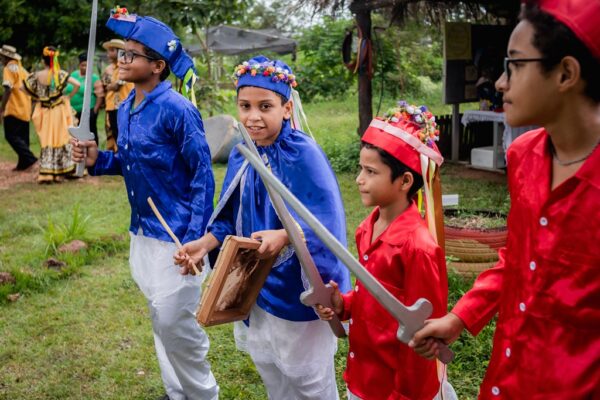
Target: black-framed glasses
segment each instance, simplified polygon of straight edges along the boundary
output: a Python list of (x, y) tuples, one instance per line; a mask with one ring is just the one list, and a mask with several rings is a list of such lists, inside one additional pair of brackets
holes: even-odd
[(147, 59), (151, 61), (155, 61), (158, 59), (151, 57), (147, 56), (143, 54), (137, 53), (133, 51), (128, 51), (120, 49), (119, 49), (117, 54), (119, 59), (123, 58), (123, 63), (128, 64), (132, 63), (136, 56), (137, 57), (142, 57)]
[(510, 80), (511, 74), (512, 72), (510, 68), (510, 63), (514, 63), (521, 62), (525, 63), (530, 62), (541, 62), (546, 60), (546, 58), (513, 58), (505, 57), (503, 67), (504, 65), (504, 72), (506, 73), (508, 82)]

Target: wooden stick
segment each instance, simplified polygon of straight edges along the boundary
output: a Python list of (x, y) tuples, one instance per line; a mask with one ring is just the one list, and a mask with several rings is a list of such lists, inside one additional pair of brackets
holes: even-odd
[[(181, 243), (166, 222), (155, 205), (151, 197), (148, 197), (147, 200), (151, 208), (161, 224), (169, 235), (174, 241), (178, 249), (180, 249), (183, 247)], [(192, 263), (192, 267), (196, 275), (200, 277), (200, 272), (197, 268), (195, 264)]]

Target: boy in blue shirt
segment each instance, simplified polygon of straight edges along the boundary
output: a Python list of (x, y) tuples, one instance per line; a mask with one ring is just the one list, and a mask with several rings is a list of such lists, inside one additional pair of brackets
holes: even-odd
[[(235, 148), (230, 155), (220, 201), (204, 236), (183, 246), (176, 256), (176, 262), (181, 264), (183, 273), (189, 273), (190, 262), (198, 262), (210, 251), (220, 246), (227, 235), (245, 236), (263, 240), (258, 252), (264, 257), (278, 257), (251, 311), (247, 324), (237, 322), (234, 329), (237, 347), (249, 353), (266, 387), (270, 399), (286, 400), (303, 399), (338, 399), (335, 379), (334, 358), (337, 341), (326, 322), (320, 321), (312, 308), (304, 306), (298, 299), (307, 286), (301, 267), (284, 229), (272, 206), (265, 187), (259, 176)], [(238, 96), (237, 101), (239, 119), (255, 142), (262, 158), (272, 171), (325, 225), (342, 243), (346, 243), (346, 235), (344, 211), (338, 184), (326, 157), (314, 140), (302, 132), (292, 128), (290, 122), (293, 104), (290, 99), (295, 80), (290, 68), (283, 62), (258, 56), (236, 68)], [(304, 236), (307, 246), (324, 281), (337, 277), (344, 290), (350, 290), (350, 278), (347, 270), (320, 241), (304, 221), (292, 213)]]
[(135, 83), (135, 88), (118, 110), (118, 153), (98, 150), (94, 141), (80, 142), (73, 140), (73, 160), (77, 162), (84, 160), (83, 147), (87, 148), (86, 164), (91, 175), (123, 175), (132, 211), (130, 227), (131, 242), (130, 253), (130, 264), (133, 277), (147, 299), (151, 315), (156, 349), (164, 385), (169, 398), (174, 400), (217, 399), (218, 387), (206, 359), (209, 345), (208, 337), (198, 325), (194, 315), (200, 296), (200, 277), (180, 274), (173, 264), (172, 255), (176, 247), (153, 213), (146, 200), (151, 197), (178, 238), (184, 243), (203, 234), (213, 207), (214, 185), (209, 148), (206, 141), (201, 116), (193, 104), (171, 89), (171, 84), (166, 79), (171, 71), (183, 81), (194, 73), (193, 63), (170, 28), (154, 18), (131, 15), (122, 9), (116, 8), (107, 24), (110, 29), (126, 38), (125, 49), (119, 53), (119, 79)]

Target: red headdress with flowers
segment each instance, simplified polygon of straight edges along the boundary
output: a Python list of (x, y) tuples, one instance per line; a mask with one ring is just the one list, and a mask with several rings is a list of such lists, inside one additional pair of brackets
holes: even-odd
[(437, 242), (438, 237), (437, 233), (434, 202), (441, 201), (441, 193), (433, 195), (434, 179), (439, 179), (439, 167), (444, 161), (435, 143), (439, 137), (439, 132), (433, 114), (424, 106), (417, 107), (409, 104), (405, 101), (399, 101), (397, 106), (386, 113), (384, 117), (374, 119), (363, 135), (362, 141), (383, 149), (408, 167), (423, 177), (424, 185), (424, 196), (419, 195), (419, 204), (423, 196), (425, 198), (426, 212), (426, 217), (430, 232)]

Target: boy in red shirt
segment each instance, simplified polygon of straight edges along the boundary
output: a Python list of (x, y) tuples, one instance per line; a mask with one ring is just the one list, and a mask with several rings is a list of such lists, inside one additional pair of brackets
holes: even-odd
[(428, 321), (423, 329), (416, 333), (411, 344), (422, 355), (433, 358), (438, 348), (431, 336), (452, 343), (465, 328), (475, 336), (497, 313), (498, 317), (490, 363), (480, 389), (479, 399), (600, 399), (600, 253), (598, 249), (600, 238), (600, 147), (600, 0), (542, 0), (525, 4), (520, 21), (510, 37), (504, 73), (496, 83), (497, 89), (502, 92), (507, 122), (512, 126), (539, 125), (544, 127), (521, 135), (508, 149), (508, 177), (511, 205), (508, 221), (508, 242), (497, 265), (479, 276), (473, 287), (445, 317)]
[[(363, 136), (360, 157), (360, 173), (356, 179), (363, 204), (376, 207), (372, 213), (361, 223), (356, 232), (356, 240), (360, 261), (364, 267), (404, 304), (411, 305), (422, 296), (433, 304), (433, 315), (444, 315), (447, 307), (447, 279), (444, 253), (430, 233), (413, 199), (425, 181), (418, 171), (429, 171), (430, 163), (440, 165), (442, 158), (433, 142), (437, 134), (433, 117), (424, 107), (420, 108), (401, 102), (388, 120), (375, 119)], [(332, 295), (333, 309), (317, 306), (321, 319), (330, 320), (335, 312), (342, 320), (349, 320), (349, 351), (344, 379), (348, 385), (348, 399), (378, 400), (383, 399), (415, 399), (432, 400), (441, 388), (435, 362), (422, 359), (396, 338), (398, 323), (358, 281), (351, 292), (341, 294), (336, 283), (330, 282), (336, 289)]]

